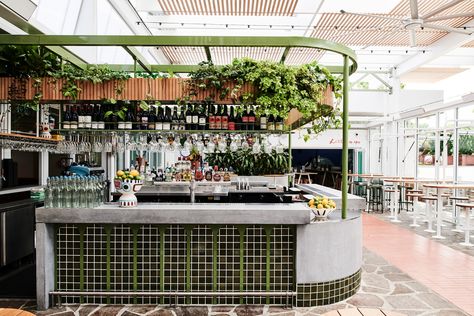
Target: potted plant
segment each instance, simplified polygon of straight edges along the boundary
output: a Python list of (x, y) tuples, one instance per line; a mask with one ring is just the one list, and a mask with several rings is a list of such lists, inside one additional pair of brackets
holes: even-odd
[(474, 135), (461, 135), (459, 139), (459, 165), (465, 166), (474, 165)]

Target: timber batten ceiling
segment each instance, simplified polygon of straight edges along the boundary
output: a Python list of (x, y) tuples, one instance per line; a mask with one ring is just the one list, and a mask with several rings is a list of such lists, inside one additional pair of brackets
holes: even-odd
[[(374, 17), (335, 13), (322, 13), (311, 35), (313, 37), (336, 41), (346, 45), (363, 46), (410, 46), (409, 38), (405, 29), (399, 27), (395, 21), (381, 19)], [(426, 30), (416, 31), (416, 37), (418, 46), (429, 46), (448, 34), (448, 32), (437, 30)], [(377, 13), (377, 15), (393, 18), (401, 19), (410, 16), (410, 8), (409, 1), (403, 0), (390, 11), (386, 14)], [(474, 12), (474, 1), (463, 1), (435, 16), (443, 16), (469, 12)], [(420, 15), (434, 10), (452, 1), (450, 0), (419, 0), (418, 2)], [(457, 28), (461, 27), (468, 22), (472, 20), (472, 17), (460, 17), (442, 21), (430, 22), (433, 24), (442, 25)], [(398, 27), (391, 27), (396, 24)]]
[(205, 0), (157, 0), (165, 15), (219, 15), (242, 16), (293, 16), (298, 0), (215, 0), (211, 1)]

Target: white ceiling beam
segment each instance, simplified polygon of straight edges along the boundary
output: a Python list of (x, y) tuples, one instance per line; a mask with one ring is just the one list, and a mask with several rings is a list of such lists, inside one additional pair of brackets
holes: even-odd
[[(153, 35), (146, 27), (143, 23), (137, 23), (140, 18), (135, 10), (132, 6), (129, 1), (108, 0), (110, 4), (122, 18), (127, 25), (134, 34), (139, 35)], [(162, 52), (155, 49), (148, 49), (151, 56), (160, 64), (169, 64), (170, 62)]]
[[(428, 63), (436, 59), (469, 42), (474, 40), (474, 34), (467, 35), (456, 33), (450, 33), (439, 40), (430, 46), (428, 51), (424, 53), (422, 52), (415, 55), (409, 58), (403, 62), (395, 66), (395, 70), (396, 76), (400, 76), (415, 69)], [(470, 22), (463, 26), (471, 26)]]

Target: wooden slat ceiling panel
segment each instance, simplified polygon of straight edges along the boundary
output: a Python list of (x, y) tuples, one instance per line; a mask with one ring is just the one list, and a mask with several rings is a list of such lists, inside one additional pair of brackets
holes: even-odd
[[(401, 25), (395, 21), (380, 19), (373, 17), (358, 16), (354, 15), (335, 13), (323, 13), (320, 18), (313, 31), (311, 36), (318, 38), (326, 39), (342, 43), (346, 45), (363, 46), (367, 45), (376, 46), (410, 46), (408, 31), (398, 29)], [(426, 29), (422, 31), (417, 31), (417, 46), (427, 46), (437, 41), (444, 36), (448, 34), (448, 32), (430, 29)], [(441, 16), (474, 11), (474, 1), (469, 0), (462, 2), (455, 6), (436, 15)], [(429, 12), (451, 1), (452, 0), (419, 0), (419, 10), (420, 16)], [(410, 13), (409, 1), (402, 0), (394, 9), (384, 16), (396, 18), (401, 18), (408, 17)], [(469, 17), (464, 17), (441, 21), (431, 22), (435, 24), (453, 27), (460, 27), (472, 19)]]
[(211, 0), (157, 0), (165, 15), (223, 15), (268, 16), (293, 16), (298, 0)]
[(211, 56), (214, 64), (221, 65), (227, 64), (231, 63), (234, 58), (239, 58), (248, 57), (252, 58), (256, 60), (261, 60), (280, 61), (284, 51), (284, 47), (210, 47)]
[(474, 47), (474, 41), (470, 41), (472, 42), (469, 42), (463, 45), (462, 47)]
[(167, 57), (171, 64), (179, 64), (190, 65), (197, 64), (200, 62), (207, 60), (204, 48), (202, 47), (190, 47), (186, 46), (178, 47), (168, 46), (170, 47), (160, 47), (164, 55)]
[(311, 48), (290, 48), (284, 64), (291, 65), (298, 65), (305, 64), (320, 60), (325, 53), (325, 51), (317, 49)]

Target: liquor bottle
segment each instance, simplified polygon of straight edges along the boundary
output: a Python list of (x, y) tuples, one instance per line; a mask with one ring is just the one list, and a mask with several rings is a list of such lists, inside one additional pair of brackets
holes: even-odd
[(234, 115), (234, 107), (232, 106), (230, 106), (230, 115), (228, 121), (228, 130), (235, 130), (236, 128), (236, 123), (235, 119), (236, 119)]
[(274, 131), (275, 129), (275, 119), (273, 114), (270, 114), (269, 118), (268, 116), (267, 126), (267, 130)]
[(242, 117), (241, 130), (248, 130), (249, 121), (249, 117), (248, 108), (244, 108), (243, 112), (242, 113)]
[(78, 115), (77, 110), (75, 106), (70, 106), (72, 107), (70, 121), (70, 129), (77, 129), (78, 127)]
[(259, 119), (259, 126), (260, 130), (267, 130), (267, 117), (265, 113), (262, 113)]
[(217, 110), (215, 114), (215, 129), (217, 130), (221, 130), (222, 128), (222, 109), (221, 105), (217, 105)]
[(64, 110), (63, 119), (62, 128), (65, 129), (70, 129), (70, 125), (71, 117), (70, 108), (66, 105), (63, 106)]
[(171, 111), (169, 107), (165, 106), (165, 110), (164, 111), (165, 113), (162, 125), (163, 126), (163, 130), (167, 130), (165, 131), (171, 130), (171, 121), (172, 123), (171, 115)]
[(282, 117), (278, 115), (275, 121), (275, 130), (279, 131), (283, 131), (283, 126), (284, 124), (283, 119)]
[(155, 130), (163, 130), (163, 122), (164, 118), (163, 113), (163, 109), (161, 106), (158, 110), (158, 113), (157, 118), (155, 124)]
[(93, 107), (91, 123), (91, 129), (98, 129), (99, 113), (99, 107), (98, 105), (94, 105)]
[(93, 108), (92, 104), (89, 104), (85, 106), (84, 124), (84, 128), (87, 129), (91, 129), (92, 126), (91, 121), (92, 123), (92, 118)]
[(132, 109), (129, 107), (126, 112), (125, 117), (125, 129), (130, 130), (134, 129), (133, 128), (133, 124), (134, 120), (132, 112)]
[(178, 120), (178, 129), (181, 130), (185, 130), (186, 128), (186, 123), (185, 108), (186, 107), (182, 106), (180, 108)]
[(178, 130), (179, 128), (179, 119), (177, 109), (177, 105), (175, 108), (174, 106), (173, 113), (171, 119), (171, 130)]
[(226, 105), (223, 105), (223, 110), (221, 114), (221, 122), (222, 130), (226, 130), (230, 129), (228, 127), (229, 118), (228, 113), (228, 109)]
[(141, 117), (141, 124), (140, 129), (143, 130), (147, 130), (148, 128), (148, 111), (143, 111)]
[(193, 130), (197, 130), (199, 125), (199, 118), (198, 105), (196, 104), (194, 104), (192, 115), (192, 120)]
[(148, 130), (155, 130), (156, 126), (156, 121), (157, 119), (156, 114), (156, 110), (154, 107), (150, 107), (150, 109), (148, 115)]
[(83, 129), (84, 127), (84, 121), (83, 110), (81, 105), (76, 105), (76, 110), (78, 119), (77, 123), (78, 122), (77, 128), (79, 129)]
[(242, 117), (241, 113), (238, 112), (235, 119), (235, 128), (236, 130), (240, 130), (244, 129), (242, 127)]
[(255, 123), (256, 119), (255, 114), (253, 110), (253, 106), (250, 106), (250, 111), (248, 111), (248, 130), (254, 130), (255, 128)]
[(188, 102), (187, 107), (187, 108), (185, 116), (186, 126), (186, 130), (191, 130), (192, 128), (192, 111), (191, 106)]
[(97, 104), (96, 107), (98, 107), (98, 118), (97, 129), (105, 129), (105, 125), (104, 114), (105, 116), (104, 106), (102, 105)]
[(201, 107), (199, 112), (198, 125), (199, 130), (205, 130), (206, 128), (207, 119), (206, 116), (205, 112), (206, 110), (204, 102)]
[(215, 124), (215, 120), (214, 105), (210, 103), (209, 102), (208, 109), (208, 129), (210, 130), (214, 130), (216, 126)]
[(142, 113), (141, 109), (137, 103), (135, 106), (135, 111), (134, 120), (132, 123), (132, 129), (135, 130), (140, 130), (141, 126), (141, 119)]

